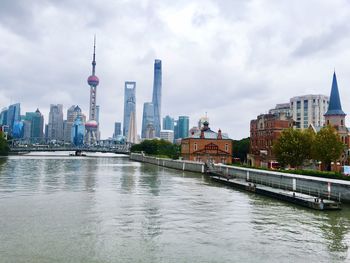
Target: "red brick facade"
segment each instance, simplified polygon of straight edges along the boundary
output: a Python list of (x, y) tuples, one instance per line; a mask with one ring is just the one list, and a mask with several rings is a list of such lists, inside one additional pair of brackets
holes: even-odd
[(257, 117), (257, 119), (251, 121), (250, 126), (250, 152), (248, 156), (248, 160), (252, 166), (261, 167), (271, 167), (272, 163), (276, 162), (275, 158), (272, 151), (272, 147), (274, 143), (279, 137), (281, 132), (285, 129), (291, 127), (292, 123), (292, 119), (287, 119), (281, 120), (276, 115), (270, 114), (262, 114)]
[(222, 135), (220, 130), (216, 133), (210, 130), (206, 122), (200, 133), (192, 134), (191, 137), (186, 138), (181, 140), (181, 155), (184, 160), (221, 163), (230, 164), (232, 163), (232, 140)]

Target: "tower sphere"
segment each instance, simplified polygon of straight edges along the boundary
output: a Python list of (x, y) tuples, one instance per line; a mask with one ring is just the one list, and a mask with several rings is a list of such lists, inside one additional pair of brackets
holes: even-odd
[(94, 86), (95, 87), (99, 84), (99, 80), (97, 76), (93, 75), (89, 76), (87, 81), (90, 86)]
[(98, 124), (95, 120), (91, 120), (85, 123), (85, 127), (88, 128), (93, 129), (93, 128), (97, 129), (98, 125)]

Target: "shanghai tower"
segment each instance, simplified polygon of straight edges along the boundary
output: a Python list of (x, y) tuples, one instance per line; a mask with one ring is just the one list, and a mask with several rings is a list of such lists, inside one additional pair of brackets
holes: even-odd
[(154, 73), (153, 94), (152, 101), (154, 108), (154, 121), (155, 135), (156, 137), (160, 137), (161, 123), (161, 99), (162, 79), (162, 65), (161, 60), (156, 59), (154, 65)]

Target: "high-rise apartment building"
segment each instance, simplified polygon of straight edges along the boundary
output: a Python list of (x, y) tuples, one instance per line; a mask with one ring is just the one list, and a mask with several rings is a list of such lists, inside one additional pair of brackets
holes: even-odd
[(8, 107), (7, 118), (6, 122), (9, 127), (9, 134), (12, 135), (13, 135), (14, 124), (17, 122), (19, 122), (21, 118), (20, 117), (20, 103), (15, 103), (17, 104), (13, 104)]
[(189, 129), (189, 117), (187, 116), (179, 116), (178, 123), (177, 121), (178, 134), (178, 138), (184, 138), (188, 137)]
[(161, 130), (160, 134), (160, 138), (164, 140), (168, 141), (172, 143), (174, 142), (174, 131), (172, 130)]
[(161, 60), (156, 59), (154, 65), (154, 73), (153, 94), (152, 101), (154, 108), (154, 123), (153, 123), (155, 130), (155, 135), (156, 137), (160, 137), (161, 123), (161, 101), (162, 95), (161, 97), (162, 83), (162, 64)]
[(51, 104), (50, 107), (49, 117), (48, 126), (48, 139), (53, 140), (53, 139), (58, 140), (63, 140), (63, 105), (61, 104)]
[(123, 135), (128, 138), (128, 132), (130, 124), (130, 119), (133, 111), (135, 114), (135, 122), (136, 120), (136, 82), (127, 81), (125, 82), (124, 97), (124, 108), (123, 129)]
[(167, 116), (163, 118), (163, 127), (162, 125), (163, 130), (174, 130), (174, 118), (173, 118), (168, 115)]
[(119, 122), (115, 122), (114, 125), (114, 131), (113, 138), (117, 138), (117, 136), (121, 135), (121, 123)]
[(311, 124), (316, 127), (320, 127), (324, 126), (325, 122), (324, 114), (325, 114), (328, 108), (329, 101), (329, 97), (324, 95), (306, 95), (304, 96), (300, 96), (294, 97), (290, 99), (290, 103), (291, 115), (294, 121), (297, 128), (304, 129), (308, 128)]
[(141, 137), (144, 138), (149, 138), (150, 136), (150, 129), (153, 129), (155, 132), (154, 121), (154, 108), (153, 103), (149, 102), (145, 102), (147, 103), (144, 103), (143, 112), (142, 126)]

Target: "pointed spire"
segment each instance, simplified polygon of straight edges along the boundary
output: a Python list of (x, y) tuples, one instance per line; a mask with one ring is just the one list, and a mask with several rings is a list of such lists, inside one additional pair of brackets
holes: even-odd
[(328, 110), (325, 114), (325, 116), (334, 115), (346, 115), (343, 111), (341, 105), (339, 92), (338, 88), (336, 74), (334, 70), (332, 85), (329, 104)]
[(96, 43), (96, 35), (94, 35), (94, 47), (93, 54), (92, 69), (92, 74), (94, 77), (95, 73), (95, 68), (96, 64), (95, 57)]

